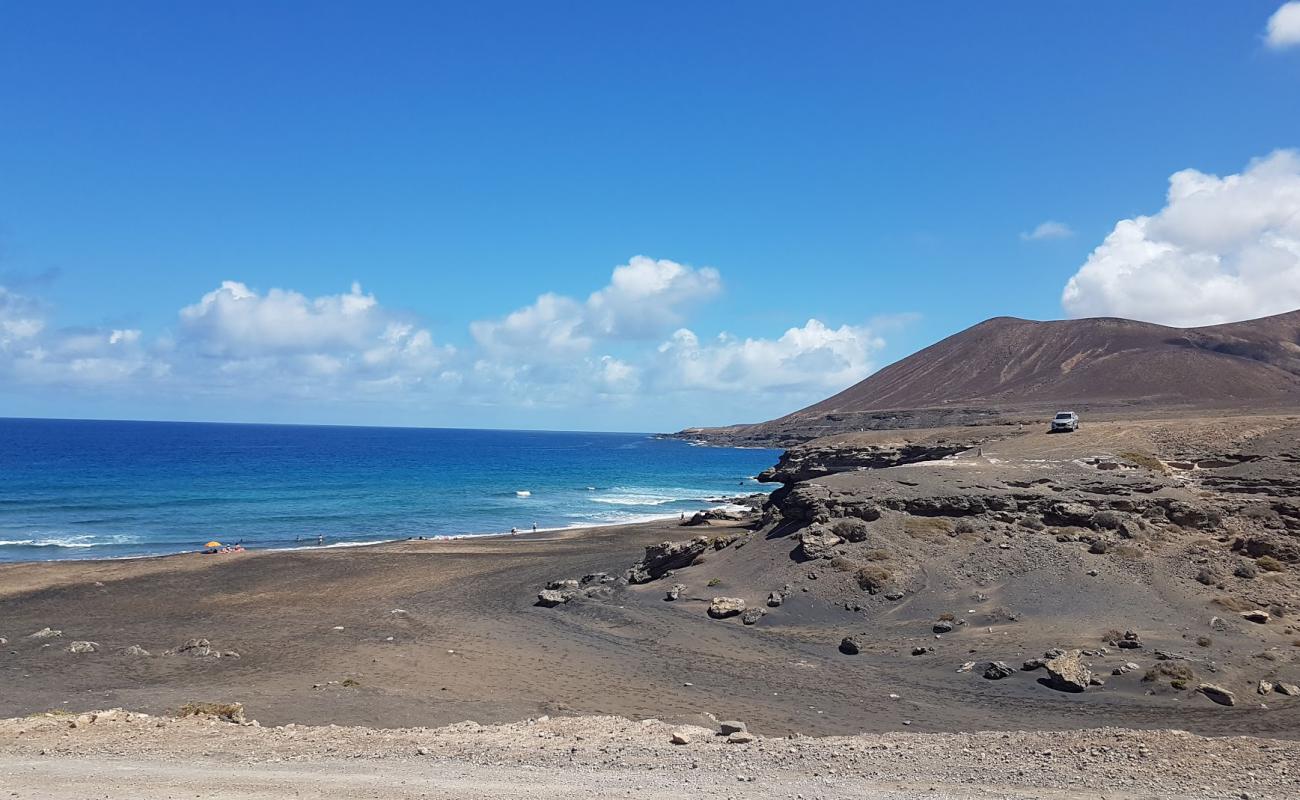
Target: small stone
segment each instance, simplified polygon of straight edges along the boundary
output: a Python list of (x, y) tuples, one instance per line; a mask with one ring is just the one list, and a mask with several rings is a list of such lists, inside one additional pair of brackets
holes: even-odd
[(29, 634), (27, 638), (32, 639), (42, 639), (62, 637), (64, 633), (60, 630), (54, 630), (48, 627), (46, 627), (31, 634)]
[(838, 648), (841, 653), (848, 655), (856, 655), (860, 653), (861, 649), (861, 644), (857, 637), (848, 636), (843, 638)]
[(767, 604), (770, 607), (778, 607), (782, 605), (784, 598), (784, 596), (779, 592), (774, 591), (769, 593)]
[(718, 722), (721, 735), (726, 736), (736, 733), (742, 733), (747, 731), (747, 727), (745, 723), (737, 720), (727, 720)]
[(742, 615), (741, 620), (744, 625), (754, 625), (767, 613), (765, 609), (756, 607), (748, 609)]
[(74, 654), (83, 654), (96, 652), (101, 648), (98, 643), (90, 641), (74, 641), (68, 646), (67, 651)]
[(688, 745), (691, 741), (690, 736), (683, 730), (677, 730), (672, 732), (670, 738), (670, 742), (675, 745)]
[(1271, 619), (1270, 614), (1266, 611), (1257, 609), (1249, 611), (1242, 612), (1241, 616), (1247, 620), (1259, 624), (1265, 624)]
[(678, 583), (674, 585), (666, 591), (665, 601), (677, 601), (682, 593), (688, 588), (683, 584)]
[(933, 632), (940, 634), (949, 632), (953, 630), (953, 622), (946, 620), (937, 620), (932, 627)]
[(956, 673), (963, 673), (970, 672), (976, 666), (976, 662), (972, 661), (968, 661), (963, 664), (956, 669)]
[(754, 735), (744, 731), (740, 731), (730, 734), (727, 738), (727, 742), (733, 744), (744, 744), (753, 742), (755, 739)]
[(420, 747), (416, 751), (417, 755), (423, 756), (427, 756), (431, 754), (430, 748), (424, 747)]
[(1274, 683), (1266, 680), (1258, 680), (1257, 689), (1257, 693), (1261, 695), (1267, 695), (1274, 691)]
[(1287, 696), (1300, 696), (1300, 686), (1292, 683), (1282, 682), (1277, 682), (1274, 687), (1275, 691), (1280, 694)]
[(1001, 680), (1014, 674), (1015, 670), (1004, 662), (997, 661), (987, 663), (983, 675), (986, 679), (993, 680)]
[(912, 649), (911, 654), (914, 656), (922, 656), (935, 651), (933, 647), (917, 646)]

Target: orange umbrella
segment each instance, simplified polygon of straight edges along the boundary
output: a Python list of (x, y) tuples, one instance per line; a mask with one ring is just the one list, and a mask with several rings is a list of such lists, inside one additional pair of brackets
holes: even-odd
[(216, 548), (222, 546), (220, 542), (216, 541), (210, 541), (204, 546), (210, 548)]

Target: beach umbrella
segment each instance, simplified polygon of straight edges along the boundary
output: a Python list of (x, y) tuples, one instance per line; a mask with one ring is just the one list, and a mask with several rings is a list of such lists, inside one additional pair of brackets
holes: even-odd
[(217, 541), (209, 541), (204, 547), (212, 548), (221, 547), (221, 543)]

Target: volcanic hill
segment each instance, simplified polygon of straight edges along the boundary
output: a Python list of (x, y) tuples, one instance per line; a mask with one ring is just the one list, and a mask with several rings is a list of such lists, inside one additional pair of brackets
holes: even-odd
[(682, 431), (683, 436), (725, 442), (766, 442), (784, 445), (846, 431), (924, 427), (1043, 416), (1058, 406), (1093, 412), (1174, 409), (1234, 409), (1300, 406), (1300, 315), (1299, 311), (1243, 322), (1183, 329), (1118, 318), (1098, 318), (1042, 322), (1006, 317), (989, 319), (896, 362), (830, 398), (781, 418), (758, 424)]

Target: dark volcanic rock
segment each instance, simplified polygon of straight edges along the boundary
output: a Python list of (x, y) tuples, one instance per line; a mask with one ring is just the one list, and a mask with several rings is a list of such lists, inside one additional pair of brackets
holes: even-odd
[(646, 547), (644, 558), (627, 571), (626, 576), (629, 583), (638, 584), (645, 583), (663, 576), (666, 572), (689, 566), (710, 547), (710, 540), (705, 537), (697, 537), (689, 541), (667, 542)]

